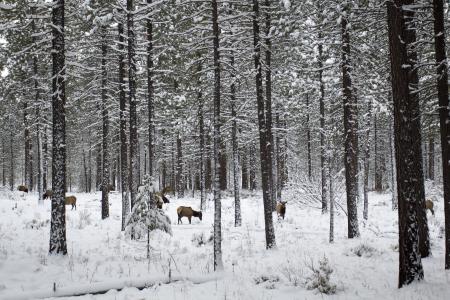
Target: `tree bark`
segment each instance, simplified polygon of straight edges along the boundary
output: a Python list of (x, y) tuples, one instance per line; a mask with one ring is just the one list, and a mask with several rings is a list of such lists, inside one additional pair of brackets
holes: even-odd
[(176, 183), (177, 197), (179, 198), (183, 198), (184, 196), (184, 189), (185, 191), (183, 176), (183, 166), (182, 145), (182, 141), (180, 136), (178, 132), (176, 141), (177, 147), (177, 164), (176, 171), (177, 169), (176, 179)]
[(220, 175), (219, 157), (221, 156), (220, 145), (220, 121), (221, 123), (220, 114), (220, 88), (221, 82), (220, 75), (220, 55), (219, 36), (218, 13), (217, 0), (212, 0), (212, 18), (214, 65), (214, 117), (213, 122), (214, 132), (213, 136), (214, 140), (214, 183), (213, 187), (215, 207), (214, 218), (214, 271), (223, 269), (221, 240), (222, 242), (221, 221), (221, 204)]
[(200, 203), (201, 210), (205, 210), (206, 208), (205, 174), (205, 133), (203, 111), (203, 97), (201, 89), (201, 74), (202, 66), (199, 61), (198, 68), (198, 88), (197, 92), (198, 106), (199, 133), (200, 147), (200, 176), (199, 180), (200, 186), (200, 191), (201, 205)]
[(256, 168), (256, 146), (253, 141), (251, 144), (249, 150), (249, 154), (250, 172), (249, 170), (250, 189), (251, 191), (255, 191), (257, 188)]
[(363, 216), (364, 220), (368, 220), (368, 194), (369, 190), (368, 183), (370, 167), (370, 149), (371, 145), (370, 140), (370, 132), (372, 117), (372, 101), (370, 101), (368, 106), (368, 110), (366, 120), (366, 139), (364, 153), (364, 183), (363, 187), (364, 193), (364, 201)]
[(28, 104), (25, 100), (23, 109), (24, 127), (25, 127), (24, 132), (25, 149), (24, 150), (25, 176), (24, 174), (25, 181), (24, 183), (28, 188), (30, 192), (33, 190), (33, 185), (32, 162), (32, 141), (29, 128), (30, 128), (28, 113)]
[[(154, 98), (153, 75), (153, 65), (154, 67), (153, 58), (153, 26), (150, 16), (147, 20), (147, 85), (148, 107), (148, 161), (149, 175), (152, 176), (153, 174), (153, 159), (154, 155), (153, 150), (153, 118), (154, 110), (153, 106)], [(151, 4), (153, 0), (147, 0), (147, 4)]]
[[(319, 72), (318, 72), (320, 92), (319, 102), (320, 120), (320, 155), (321, 177), (321, 193), (322, 211), (322, 215), (328, 211), (327, 202), (327, 188), (326, 163), (325, 140), (325, 86), (323, 78), (323, 50), (322, 37), (322, 33), (319, 29), (318, 38), (319, 42), (318, 49), (318, 66)], [(317, 4), (320, 5), (318, 0)], [(319, 5), (319, 9), (322, 7)]]
[(344, 110), (345, 147), (345, 152), (344, 156), (346, 185), (348, 220), (348, 238), (353, 238), (359, 236), (357, 208), (358, 186), (357, 188), (358, 166), (358, 156), (357, 109), (357, 100), (353, 92), (351, 76), (352, 68), (350, 56), (350, 27), (347, 16), (351, 13), (348, 6), (344, 6), (343, 11), (343, 15), (341, 20), (342, 48), (342, 72), (343, 88)]
[[(309, 94), (306, 94), (306, 124), (307, 146), (307, 152), (308, 172), (308, 178), (310, 182), (312, 179), (312, 167), (311, 148), (311, 139), (310, 120), (310, 113), (309, 108), (310, 110), (309, 103)], [(321, 103), (323, 104), (323, 99)], [(325, 207), (326, 205), (326, 200), (325, 202)]]
[(271, 65), (272, 55), (271, 38), (270, 34), (271, 24), (270, 10), (271, 0), (265, 0), (265, 47), (265, 64), (266, 68), (265, 79), (265, 92), (266, 90), (265, 107), (266, 130), (267, 136), (266, 140), (267, 146), (267, 157), (269, 180), (269, 184), (271, 196), (272, 206), (272, 211), (275, 211), (276, 205), (276, 176), (274, 176), (275, 167), (274, 150), (274, 139), (272, 129), (273, 125), (272, 110), (272, 86)]
[(14, 166), (15, 166), (14, 161), (15, 160), (14, 157), (13, 145), (14, 141), (14, 136), (12, 128), (13, 128), (11, 123), (10, 126), (10, 168), (10, 174), (9, 178), (10, 190), (13, 191), (14, 189), (14, 181), (15, 177)]
[(52, 73), (52, 90), (53, 128), (52, 159), (52, 186), (53, 194), (51, 202), (51, 216), (49, 253), (67, 255), (65, 214), (65, 188), (66, 166), (65, 115), (65, 103), (66, 99), (65, 90), (65, 63), (64, 20), (64, 0), (56, 0), (52, 9), (52, 60), (53, 64)]
[(259, 5), (258, 0), (253, 0), (253, 26), (254, 48), (254, 65), (256, 74), (255, 78), (256, 84), (257, 108), (258, 112), (258, 119), (259, 133), (260, 149), (261, 171), (264, 209), (265, 228), (266, 246), (267, 249), (276, 248), (275, 234), (273, 224), (272, 212), (273, 206), (270, 185), (270, 178), (269, 174), (270, 170), (269, 165), (268, 154), (267, 127), (265, 116), (265, 105), (263, 95), (262, 70), (261, 54), (260, 31), (259, 21), (260, 17), (259, 12)]
[(450, 127), (448, 89), (448, 66), (445, 48), (445, 36), (444, 15), (443, 0), (433, 0), (434, 23), (435, 45), (435, 51), (438, 77), (437, 84), (439, 104), (440, 128), (442, 159), (443, 176), (444, 198), (445, 230), (445, 269), (450, 269), (450, 171), (449, 153), (450, 141)]
[(435, 142), (434, 141), (434, 137), (431, 135), (429, 139), (428, 156), (428, 179), (433, 180), (435, 179), (434, 172), (434, 160), (435, 150), (434, 146)]
[[(239, 227), (242, 223), (241, 214), (240, 193), (239, 172), (239, 158), (238, 139), (238, 135), (236, 107), (236, 95), (235, 76), (233, 72), (231, 77), (230, 98), (231, 106), (232, 128), (232, 134), (233, 168), (233, 172), (235, 207), (235, 227)], [(234, 68), (234, 57), (232, 54), (230, 64), (233, 70)]]
[(414, 95), (409, 86), (416, 82), (414, 77), (417, 76), (417, 69), (413, 67), (412, 55), (408, 55), (407, 46), (415, 41), (415, 30), (408, 28), (406, 23), (411, 21), (414, 12), (402, 10), (402, 6), (414, 4), (412, 0), (396, 0), (387, 3), (390, 53), (394, 110), (396, 162), (398, 192), (399, 212), (399, 282), (397, 286), (401, 287), (414, 281), (423, 279), (424, 275), (421, 260), (421, 255), (419, 245), (419, 222), (418, 208), (424, 197), (423, 188), (421, 153), (420, 128), (415, 122), (420, 122), (420, 117), (418, 97)]
[(133, 0), (127, 0), (127, 16), (128, 38), (128, 71), (129, 93), (129, 100), (130, 138), (130, 175), (129, 179), (130, 183), (131, 205), (132, 209), (135, 203), (138, 190), (139, 178), (139, 173), (138, 154), (139, 148), (137, 132), (137, 110), (136, 87), (136, 54), (135, 43), (134, 20), (135, 6)]
[(108, 142), (109, 134), (109, 120), (107, 98), (107, 78), (106, 61), (107, 49), (106, 32), (106, 28), (103, 27), (101, 30), (102, 38), (102, 43), (101, 47), (102, 51), (101, 68), (102, 77), (101, 84), (102, 113), (103, 126), (102, 135), (102, 160), (103, 158), (102, 167), (102, 193), (101, 206), (102, 210), (101, 215), (102, 219), (109, 218), (109, 179), (110, 175), (109, 148)]

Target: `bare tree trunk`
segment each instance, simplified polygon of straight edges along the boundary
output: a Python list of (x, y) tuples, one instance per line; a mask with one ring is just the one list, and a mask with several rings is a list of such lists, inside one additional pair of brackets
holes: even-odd
[(11, 124), (10, 125), (10, 175), (9, 179), (10, 189), (12, 192), (14, 189), (14, 184), (15, 176), (14, 167), (15, 165), (14, 160), (15, 160), (14, 156), (13, 145), (14, 141), (14, 137), (12, 129), (13, 128)]
[(131, 208), (133, 208), (136, 201), (139, 179), (139, 173), (138, 154), (139, 148), (137, 132), (137, 113), (136, 84), (136, 59), (134, 23), (134, 14), (135, 6), (133, 0), (127, 0), (127, 16), (128, 38), (128, 71), (129, 93), (129, 100), (130, 136), (130, 179)]
[(435, 153), (434, 144), (435, 144), (434, 140), (434, 136), (430, 133), (429, 143), (428, 156), (428, 179), (433, 180), (435, 179), (434, 172), (434, 157)]
[(330, 204), (330, 226), (329, 239), (329, 243), (333, 243), (334, 241), (334, 200), (333, 183), (333, 179), (331, 161), (330, 157), (328, 157), (328, 167), (329, 187), (329, 192), (330, 200), (329, 198)]
[(200, 141), (200, 182), (201, 210), (206, 210), (206, 201), (205, 180), (205, 135), (203, 111), (203, 98), (201, 88), (201, 79), (200, 81), (201, 76), (200, 74), (202, 67), (201, 63), (198, 64), (198, 88), (197, 92), (198, 106), (199, 133)]
[[(308, 178), (311, 182), (312, 178), (312, 167), (311, 148), (311, 138), (310, 119), (310, 115), (309, 98), (309, 94), (306, 94), (306, 124), (307, 146), (307, 152), (308, 172)], [(325, 201), (325, 205), (326, 207), (326, 203)], [(322, 103), (323, 105), (323, 100)]]
[(209, 191), (213, 190), (212, 189), (212, 179), (211, 181), (212, 176), (212, 172), (211, 153), (211, 142), (210, 137), (211, 136), (207, 135), (207, 145), (206, 149), (207, 155), (206, 160), (205, 179), (205, 189)]
[(248, 147), (246, 146), (244, 146), (242, 152), (241, 162), (242, 166), (242, 189), (249, 189), (249, 174), (248, 157), (247, 150), (248, 152)]
[(184, 196), (184, 189), (185, 191), (183, 176), (183, 166), (182, 145), (182, 141), (179, 133), (178, 132), (176, 141), (177, 147), (177, 168), (176, 183), (177, 197), (179, 198), (183, 198)]
[(449, 160), (450, 134), (450, 127), (448, 89), (448, 66), (445, 47), (444, 9), (442, 0), (433, 0), (434, 22), (435, 46), (436, 59), (438, 79), (437, 83), (439, 104), (440, 126), (441, 147), (442, 155), (443, 178), (444, 196), (445, 231), (445, 269), (450, 269), (450, 175), (449, 170), (450, 164)]
[(357, 208), (358, 186), (357, 188), (358, 166), (358, 156), (357, 109), (357, 101), (356, 97), (353, 93), (351, 77), (352, 67), (350, 57), (350, 35), (347, 15), (351, 12), (347, 4), (343, 9), (343, 15), (341, 20), (342, 48), (342, 66), (344, 110), (345, 145), (345, 156), (344, 160), (345, 164), (346, 189), (347, 195), (348, 227), (348, 238), (353, 238), (359, 236)]
[(46, 121), (47, 121), (45, 116), (44, 115), (44, 119), (43, 134), (44, 134), (43, 139), (43, 165), (43, 191), (46, 191), (48, 188), (48, 160), (49, 156), (48, 149), (48, 143), (47, 126), (45, 125)]
[(214, 193), (215, 210), (214, 215), (214, 271), (223, 269), (221, 240), (222, 242), (221, 221), (221, 201), (220, 178), (220, 173), (219, 158), (221, 156), (220, 145), (221, 136), (220, 133), (220, 125), (221, 120), (220, 113), (220, 87), (221, 83), (220, 74), (220, 56), (218, 15), (217, 0), (212, 0), (212, 18), (213, 36), (214, 70), (215, 79), (214, 90), (214, 117), (213, 121), (214, 131), (214, 183), (213, 187)]
[(101, 87), (102, 109), (103, 124), (102, 137), (102, 157), (103, 161), (102, 168), (102, 195), (101, 204), (102, 210), (101, 215), (102, 219), (109, 218), (109, 184), (110, 170), (108, 137), (109, 133), (109, 120), (107, 98), (107, 78), (106, 61), (107, 49), (106, 32), (106, 28), (103, 27), (101, 30), (102, 38), (102, 43), (101, 47), (102, 51), (101, 68), (102, 74)]
[[(321, 176), (321, 189), (322, 211), (322, 215), (328, 211), (327, 202), (326, 162), (325, 143), (325, 86), (323, 78), (323, 52), (322, 37), (322, 33), (319, 29), (318, 38), (319, 42), (318, 49), (318, 61), (320, 94), (319, 102), (320, 118), (320, 154)], [(317, 8), (321, 9), (321, 5)], [(320, 5), (318, 0), (318, 5)]]
[(52, 59), (53, 63), (52, 76), (53, 80), (52, 93), (53, 123), (52, 164), (52, 186), (53, 194), (51, 202), (51, 216), (49, 253), (67, 255), (65, 214), (65, 188), (66, 166), (65, 115), (65, 103), (66, 99), (65, 92), (65, 63), (64, 20), (64, 0), (56, 0), (52, 9), (52, 32), (53, 36), (52, 45)]
[(269, 166), (270, 162), (268, 159), (268, 149), (267, 145), (269, 141), (267, 141), (267, 126), (265, 116), (265, 105), (263, 95), (262, 71), (261, 50), (259, 20), (259, 5), (258, 0), (253, 0), (253, 26), (254, 48), (254, 65), (256, 73), (255, 79), (256, 83), (256, 89), (258, 113), (259, 136), (260, 146), (261, 171), (264, 209), (265, 228), (266, 246), (267, 249), (276, 248), (275, 234), (273, 224), (272, 212), (273, 206), (270, 184), (270, 178), (269, 174), (270, 170)]
[(24, 160), (25, 164), (24, 168), (25, 168), (24, 176), (25, 180), (24, 183), (28, 188), (30, 192), (33, 190), (33, 185), (32, 162), (32, 141), (29, 128), (30, 128), (28, 113), (28, 104), (25, 100), (23, 109), (24, 127), (25, 127), (24, 132), (25, 147), (24, 152), (25, 153)]
[(366, 137), (364, 153), (364, 183), (363, 187), (364, 191), (364, 203), (363, 216), (364, 220), (368, 220), (368, 183), (370, 167), (370, 146), (371, 148), (370, 139), (370, 132), (372, 117), (372, 101), (370, 101), (368, 105), (368, 110), (366, 118)]
[(227, 162), (226, 143), (225, 142), (222, 138), (219, 143), (220, 150), (219, 151), (220, 155), (219, 156), (219, 165), (220, 163), (219, 172), (219, 178), (220, 190), (222, 191), (226, 191), (228, 183), (227, 178), (227, 173), (228, 169), (227, 166)]
[(416, 83), (414, 76), (417, 76), (417, 71), (412, 60), (413, 55), (409, 55), (407, 50), (408, 44), (415, 42), (415, 30), (407, 26), (414, 14), (412, 11), (403, 11), (403, 5), (410, 5), (414, 2), (410, 0), (397, 0), (387, 3), (390, 53), (394, 107), (395, 139), (397, 178), (399, 209), (399, 288), (414, 281), (423, 279), (424, 275), (421, 260), (421, 253), (419, 245), (419, 222), (418, 208), (424, 196), (423, 189), (421, 154), (420, 129), (414, 122), (420, 122), (420, 117), (418, 97), (412, 95), (413, 91), (410, 90), (410, 84)]
[(272, 53), (271, 48), (271, 38), (270, 33), (271, 25), (270, 10), (271, 0), (265, 0), (265, 42), (266, 46), (265, 55), (265, 61), (266, 71), (265, 76), (265, 89), (266, 93), (265, 104), (265, 108), (266, 130), (267, 136), (266, 140), (267, 144), (267, 157), (269, 180), (269, 187), (270, 187), (272, 211), (275, 211), (276, 205), (276, 176), (274, 176), (275, 167), (274, 152), (274, 139), (272, 129), (273, 125), (272, 116), (272, 89), (271, 66), (271, 59)]
[(256, 147), (254, 143), (255, 142), (252, 142), (249, 149), (250, 155), (249, 159), (250, 165), (250, 171), (249, 175), (250, 183), (250, 189), (251, 191), (255, 191), (257, 189), (256, 166)]
[[(391, 181), (392, 203), (392, 210), (394, 210), (398, 209), (397, 188), (397, 184), (396, 180), (397, 176), (396, 171), (395, 165), (396, 167), (395, 157), (394, 140), (392, 124), (392, 120), (389, 123), (389, 141), (390, 153), (391, 175)], [(391, 98), (390, 96), (389, 99)]]
[[(149, 175), (152, 176), (153, 174), (153, 159), (154, 155), (153, 150), (153, 118), (154, 110), (153, 106), (154, 98), (153, 75), (153, 50), (153, 25), (149, 17), (147, 20), (147, 79), (148, 113), (148, 161)], [(153, 0), (147, 0), (147, 4), (151, 4)]]
[[(240, 193), (239, 174), (239, 161), (238, 138), (238, 132), (237, 119), (236, 121), (237, 116), (235, 107), (236, 103), (236, 95), (235, 76), (233, 72), (232, 77), (232, 81), (230, 91), (231, 112), (232, 122), (232, 134), (233, 168), (233, 174), (235, 206), (235, 227), (240, 227), (242, 222), (241, 215)], [(232, 54), (230, 64), (233, 70), (234, 68), (234, 57)]]
[(6, 150), (5, 152), (6, 147), (5, 140), (4, 136), (2, 136), (2, 185), (5, 186), (6, 186)]

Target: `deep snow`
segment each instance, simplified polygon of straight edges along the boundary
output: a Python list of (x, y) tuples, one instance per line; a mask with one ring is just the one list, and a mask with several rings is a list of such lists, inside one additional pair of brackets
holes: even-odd
[[(177, 225), (176, 208), (180, 205), (200, 207), (199, 197), (178, 199), (169, 196), (172, 202), (163, 207), (172, 221), (173, 237), (159, 231), (151, 234), (151, 259), (146, 259), (146, 240), (132, 241), (120, 231), (121, 221), (121, 201), (119, 193), (110, 193), (110, 219), (101, 221), (100, 193), (90, 194), (73, 193), (77, 198), (77, 211), (66, 208), (68, 255), (63, 257), (48, 256), (50, 201), (38, 206), (36, 193), (9, 192), (3, 188), (0, 192), (0, 299), (27, 299), (125, 287), (122, 291), (113, 290), (101, 295), (88, 295), (64, 299), (316, 299), (450, 299), (450, 272), (444, 272), (443, 202), (435, 202), (436, 217), (428, 213), (433, 256), (424, 260), (425, 280), (397, 290), (398, 263), (397, 240), (397, 211), (392, 211), (389, 194), (370, 194), (369, 220), (366, 224), (360, 221), (361, 238), (350, 240), (346, 238), (347, 222), (345, 214), (335, 216), (335, 243), (328, 244), (329, 215), (321, 215), (320, 209), (297, 206), (292, 199), (288, 199), (286, 219), (279, 222), (274, 214), (277, 249), (265, 251), (262, 195), (245, 192), (242, 196), (242, 227), (234, 228), (233, 198), (229, 196), (222, 200), (223, 255), (225, 272), (217, 274), (213, 272), (211, 235), (213, 219), (213, 202), (208, 201), (208, 208), (203, 214), (203, 222), (194, 217), (191, 226), (185, 217), (182, 225)], [(331, 275), (331, 282), (337, 286), (337, 293), (331, 297), (307, 288), (312, 273), (310, 265), (317, 267), (325, 255), (334, 271)], [(141, 290), (129, 286), (140, 286), (150, 286)], [(57, 291), (53, 295), (54, 283)], [(205, 244), (199, 245), (199, 239)]]

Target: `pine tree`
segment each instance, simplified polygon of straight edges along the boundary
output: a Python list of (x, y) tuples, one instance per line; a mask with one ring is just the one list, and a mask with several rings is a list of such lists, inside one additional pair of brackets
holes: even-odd
[(420, 134), (419, 127), (413, 122), (419, 122), (419, 107), (418, 98), (412, 95), (409, 85), (414, 83), (415, 70), (407, 49), (408, 44), (415, 39), (414, 29), (407, 27), (413, 13), (404, 11), (402, 6), (414, 4), (412, 0), (397, 0), (392, 3), (387, 2), (391, 69), (391, 75), (394, 106), (395, 138), (398, 195), (399, 235), (399, 288), (416, 280), (421, 280), (424, 276), (419, 245), (419, 219), (417, 208), (423, 197), (423, 185), (421, 186), (422, 175), (420, 151), (416, 152), (421, 145), (417, 138)]
[(52, 9), (52, 30), (53, 38), (52, 42), (53, 78), (53, 91), (52, 98), (53, 116), (52, 171), (52, 186), (53, 192), (51, 210), (50, 245), (49, 250), (50, 254), (58, 254), (67, 255), (65, 214), (65, 195), (66, 161), (65, 112), (65, 54), (64, 31), (64, 0), (56, 0)]

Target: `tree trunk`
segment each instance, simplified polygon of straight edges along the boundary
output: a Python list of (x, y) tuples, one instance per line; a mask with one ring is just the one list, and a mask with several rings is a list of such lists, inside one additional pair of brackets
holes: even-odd
[(67, 255), (65, 214), (65, 188), (66, 166), (65, 118), (65, 103), (66, 99), (65, 92), (65, 70), (64, 15), (64, 0), (57, 0), (52, 9), (52, 33), (53, 37), (52, 44), (52, 60), (53, 64), (52, 75), (52, 90), (53, 126), (52, 161), (52, 186), (53, 194), (51, 202), (51, 217), (49, 254), (58, 254)]
[(96, 187), (96, 191), (100, 191), (101, 190), (102, 180), (102, 145), (97, 139), (97, 142), (95, 146), (96, 150)]
[(92, 149), (91, 136), (91, 132), (90, 128), (88, 133), (89, 137), (89, 142), (88, 159), (88, 164), (89, 168), (88, 173), (89, 180), (88, 181), (88, 189), (90, 194), (92, 191)]
[(6, 186), (6, 150), (5, 152), (6, 147), (5, 140), (4, 136), (2, 136), (2, 184), (5, 188)]
[(383, 180), (384, 160), (384, 153), (380, 153), (380, 145), (384, 144), (383, 140), (379, 138), (379, 119), (377, 115), (375, 113), (374, 120), (374, 124), (375, 156), (375, 191), (380, 192), (383, 190)]
[(24, 169), (25, 170), (24, 175), (24, 179), (25, 179), (24, 183), (28, 188), (31, 193), (33, 186), (32, 161), (32, 141), (29, 128), (30, 128), (28, 113), (28, 104), (25, 100), (23, 109), (24, 127), (25, 127), (24, 132), (25, 147), (24, 152), (24, 160), (25, 164)]
[(101, 87), (102, 109), (103, 128), (102, 133), (102, 157), (103, 161), (102, 166), (102, 195), (101, 204), (102, 210), (101, 215), (102, 219), (109, 218), (109, 179), (110, 175), (109, 148), (108, 142), (109, 134), (109, 120), (107, 98), (107, 78), (106, 61), (107, 49), (106, 32), (106, 28), (101, 28), (102, 34), (102, 43), (101, 47), (102, 51), (101, 68), (102, 74)]
[[(154, 110), (153, 106), (154, 98), (153, 75), (153, 46), (153, 26), (152, 22), (148, 16), (147, 23), (147, 79), (148, 113), (148, 167), (149, 171), (148, 172), (150, 176), (153, 176), (153, 159), (154, 155), (153, 150), (153, 118)], [(152, 0), (147, 0), (147, 4), (150, 5), (152, 4)]]
[(214, 68), (215, 81), (214, 82), (214, 115), (213, 122), (214, 132), (213, 136), (214, 140), (214, 183), (213, 187), (215, 207), (214, 218), (214, 271), (223, 269), (221, 240), (222, 242), (221, 221), (221, 201), (220, 178), (220, 173), (222, 166), (219, 166), (219, 159), (221, 155), (220, 146), (221, 135), (220, 134), (220, 121), (221, 123), (220, 114), (220, 87), (221, 83), (220, 74), (219, 32), (217, 0), (212, 0), (212, 16), (213, 38)]
[(206, 160), (205, 179), (205, 189), (209, 191), (213, 190), (212, 189), (212, 179), (211, 181), (212, 176), (212, 172), (211, 153), (211, 140), (209, 135), (207, 135), (207, 150), (206, 148), (207, 155)]
[(272, 116), (272, 89), (271, 66), (271, 57), (272, 53), (271, 48), (271, 38), (270, 33), (271, 25), (270, 10), (271, 0), (265, 0), (265, 48), (265, 64), (266, 68), (265, 79), (265, 92), (266, 90), (265, 107), (266, 130), (267, 136), (266, 140), (267, 146), (267, 163), (269, 178), (269, 186), (271, 195), (271, 199), (272, 211), (275, 211), (276, 205), (276, 176), (274, 176), (275, 167), (274, 150), (274, 139), (272, 129), (273, 125)]
[(428, 179), (433, 180), (434, 180), (434, 159), (435, 151), (434, 147), (435, 141), (434, 143), (434, 138), (431, 133), (431, 135), (429, 139), (428, 159)]
[(267, 126), (265, 116), (265, 105), (263, 95), (262, 71), (261, 50), (259, 20), (259, 5), (258, 0), (253, 0), (253, 25), (254, 47), (254, 65), (256, 74), (255, 78), (256, 86), (259, 133), (260, 149), (261, 171), (264, 209), (266, 248), (269, 249), (276, 247), (275, 234), (273, 224), (272, 212), (273, 206), (271, 194), (269, 168), (270, 161), (268, 160), (269, 150), (267, 146), (268, 143), (267, 138)]
[(252, 141), (249, 150), (249, 156), (250, 170), (249, 175), (250, 185), (250, 189), (251, 191), (255, 191), (257, 188), (256, 168), (256, 146), (253, 142)]
[(184, 189), (185, 191), (183, 176), (183, 166), (182, 145), (182, 141), (180, 136), (178, 132), (176, 141), (177, 147), (177, 164), (176, 171), (177, 169), (176, 178), (176, 183), (177, 197), (179, 198), (183, 198), (184, 196)]
[(14, 166), (15, 166), (14, 161), (14, 153), (13, 149), (14, 135), (12, 129), (12, 124), (10, 124), (10, 175), (9, 179), (10, 189), (12, 192), (14, 189), (14, 181), (15, 177)]
[(47, 125), (46, 127), (47, 120), (45, 116), (44, 115), (44, 119), (43, 134), (44, 134), (43, 141), (43, 168), (43, 191), (46, 191), (48, 188), (48, 160), (49, 156), (48, 149), (48, 142)]
[(444, 15), (443, 0), (433, 0), (434, 21), (435, 49), (438, 79), (437, 84), (439, 104), (440, 128), (443, 175), (444, 199), (445, 229), (445, 269), (450, 269), (450, 175), (449, 170), (450, 164), (449, 160), (450, 130), (449, 105), (448, 92), (448, 70), (447, 59), (445, 49), (445, 36)]
[(348, 20), (347, 16), (349, 15), (350, 11), (348, 6), (344, 6), (343, 11), (343, 15), (341, 20), (342, 48), (342, 72), (343, 88), (344, 110), (345, 147), (345, 154), (344, 154), (347, 202), (348, 220), (348, 238), (359, 237), (357, 208), (358, 186), (357, 187), (358, 169), (358, 154), (357, 111), (357, 101), (356, 97), (353, 93), (351, 75), (352, 69), (350, 57), (350, 36)]
[(219, 151), (220, 155), (219, 156), (219, 165), (220, 163), (219, 172), (219, 180), (220, 190), (222, 191), (226, 191), (228, 182), (227, 179), (227, 161), (226, 146), (225, 142), (221, 139), (219, 143), (220, 150)]
[[(319, 29), (318, 38), (319, 42), (318, 49), (318, 66), (319, 72), (318, 72), (320, 91), (319, 103), (320, 119), (320, 154), (321, 176), (321, 190), (322, 214), (326, 213), (328, 209), (327, 206), (327, 187), (326, 164), (325, 141), (325, 86), (323, 78), (323, 52), (322, 37), (322, 33)], [(319, 9), (321, 8), (319, 5)]]
[(203, 98), (201, 88), (201, 74), (202, 66), (200, 62), (198, 65), (198, 88), (197, 92), (198, 106), (199, 133), (200, 143), (200, 179), (199, 177), (200, 189), (201, 203), (200, 207), (202, 211), (206, 209), (206, 202), (205, 179), (205, 133), (203, 111)]
[(369, 190), (368, 183), (370, 167), (370, 132), (372, 117), (372, 101), (370, 101), (368, 106), (368, 110), (366, 120), (366, 139), (364, 153), (364, 183), (363, 187), (364, 193), (364, 203), (363, 216), (364, 220), (368, 220), (368, 192)]
[[(242, 222), (241, 215), (240, 193), (239, 174), (239, 161), (238, 138), (238, 132), (237, 119), (236, 121), (237, 116), (235, 107), (236, 103), (236, 95), (235, 76), (233, 72), (232, 74), (230, 92), (231, 111), (232, 123), (232, 134), (233, 168), (234, 191), (235, 205), (235, 227), (240, 227)], [(234, 69), (234, 57), (232, 54), (230, 64), (232, 69)]]
[[(396, 170), (395, 165), (396, 167), (395, 157), (394, 138), (393, 134), (392, 121), (390, 121), (389, 124), (389, 140), (390, 154), (391, 176), (391, 182), (392, 204), (392, 210), (394, 210), (398, 209), (398, 201), (397, 194), (398, 196), (396, 179), (397, 177)], [(391, 97), (388, 98), (391, 99)]]
[(335, 208), (334, 201), (333, 182), (333, 177), (332, 173), (331, 160), (332, 159), (328, 158), (328, 167), (329, 187), (329, 192), (330, 200), (329, 198), (330, 204), (330, 226), (329, 239), (329, 243), (333, 243), (334, 241), (334, 206)]
[(413, 95), (408, 86), (416, 82), (413, 77), (417, 75), (417, 69), (413, 67), (412, 55), (407, 54), (407, 45), (415, 41), (415, 30), (407, 27), (406, 22), (410, 22), (414, 12), (403, 11), (402, 6), (414, 4), (412, 0), (396, 0), (392, 2), (387, 2), (390, 53), (394, 107), (395, 139), (397, 178), (399, 209), (399, 288), (416, 280), (422, 280), (424, 276), (421, 260), (421, 254), (419, 246), (419, 221), (418, 208), (424, 197), (423, 186), (421, 155), (420, 128), (415, 122), (420, 122), (420, 117), (418, 97)]
[(135, 6), (133, 0), (127, 0), (127, 16), (128, 38), (128, 71), (129, 93), (129, 107), (130, 129), (130, 176), (131, 208), (133, 208), (135, 203), (138, 190), (139, 176), (138, 154), (139, 148), (137, 132), (137, 113), (136, 84), (136, 59), (134, 23), (134, 14)]
[[(306, 124), (307, 146), (307, 152), (308, 172), (308, 178), (310, 182), (312, 179), (312, 167), (311, 148), (311, 139), (310, 120), (310, 115), (309, 98), (309, 94), (306, 94)], [(325, 202), (325, 208), (326, 206), (326, 200)]]

